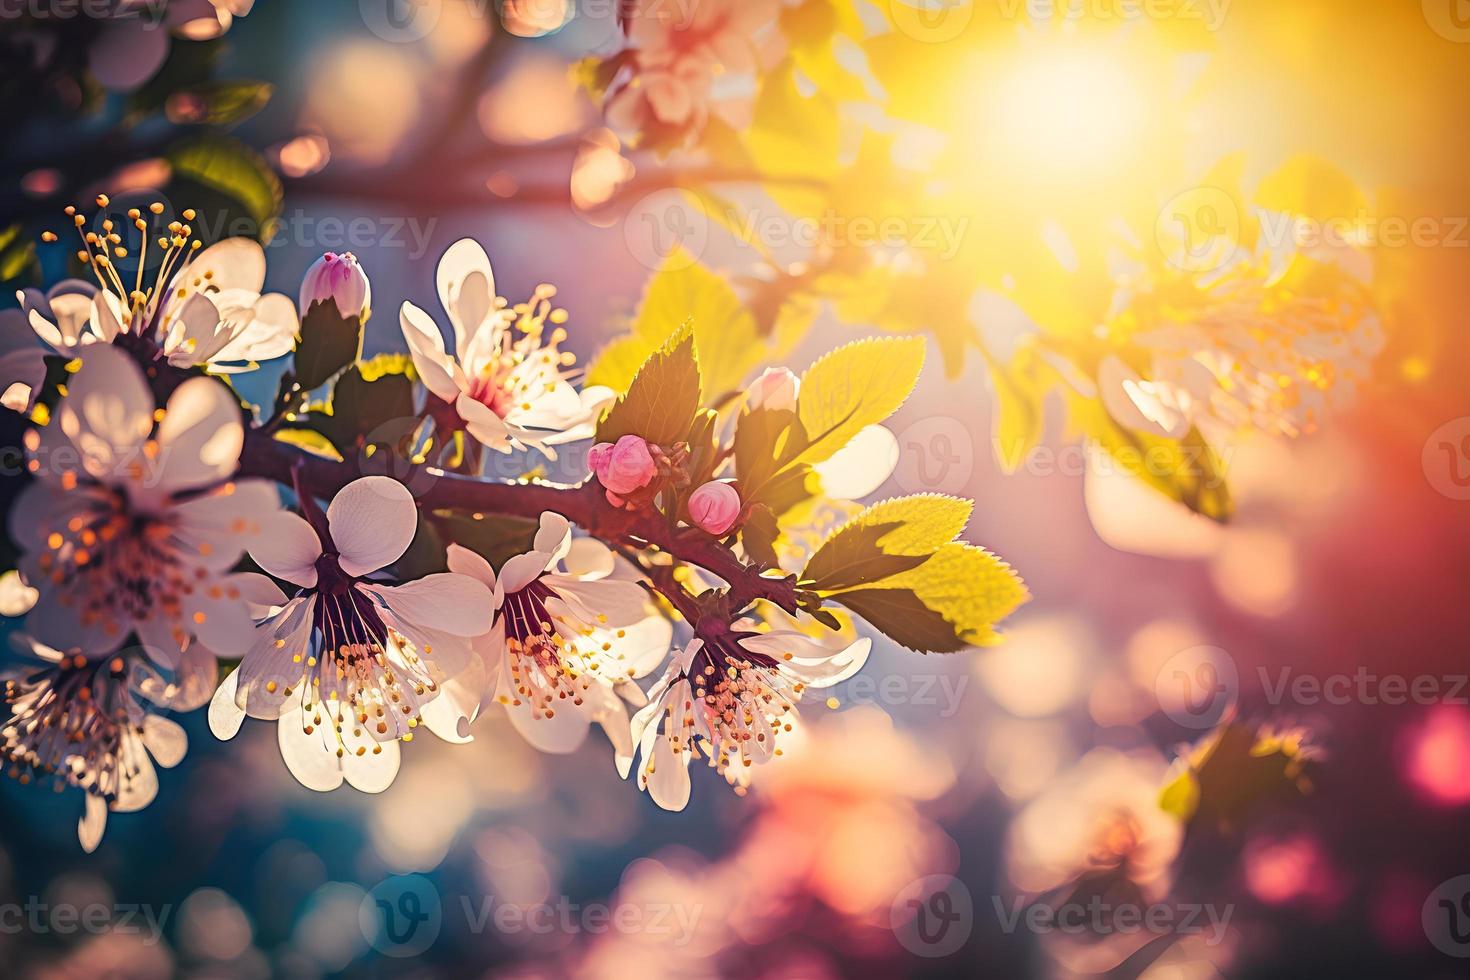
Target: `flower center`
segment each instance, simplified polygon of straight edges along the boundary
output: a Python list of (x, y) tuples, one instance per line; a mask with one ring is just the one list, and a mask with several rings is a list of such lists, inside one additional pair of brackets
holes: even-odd
[[(791, 723), (779, 721), (799, 700), (806, 685), (783, 672), (775, 658), (740, 647), (737, 641), (742, 634), (732, 634), (705, 642), (692, 659), (687, 676), (709, 732), (711, 755), (719, 772), (723, 773), (736, 755), (747, 768), (754, 763), (752, 752), (769, 755), (778, 732), (791, 730)], [(687, 719), (685, 729), (692, 728), (692, 719)], [(693, 752), (695, 743), (690, 739), (688, 745)]]
[[(208, 544), (186, 550), (175, 535), (172, 523), (164, 517), (131, 512), (125, 493), (118, 490), (95, 488), (73, 492), (88, 495), (90, 506), (69, 517), (65, 523), (43, 529), (48, 550), (38, 555), (38, 567), (58, 591), (61, 604), (71, 609), (88, 628), (99, 625), (108, 637), (117, 637), (137, 624), (151, 622), (157, 617), (168, 623), (175, 640), (182, 645), (188, 639), (181, 604), (210, 573), (195, 557), (209, 554)], [(217, 585), (209, 586), (210, 598), (219, 598), (234, 589)]]
[(27, 784), (35, 773), (55, 776), (59, 782), (70, 784), (110, 800), (116, 799), (122, 787), (138, 775), (139, 769), (128, 767), (122, 747), (124, 737), (141, 734), (141, 729), (129, 719), (130, 700), (123, 657), (114, 657), (100, 667), (76, 655), (22, 677), (5, 680), (4, 701), (12, 715), (0, 732), (0, 752), (10, 764), (8, 775)]

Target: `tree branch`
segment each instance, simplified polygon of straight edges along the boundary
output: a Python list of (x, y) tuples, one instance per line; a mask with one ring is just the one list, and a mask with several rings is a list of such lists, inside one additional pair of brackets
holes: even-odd
[(722, 599), (734, 613), (761, 598), (795, 615), (797, 609), (795, 583), (792, 577), (773, 578), (763, 575), (761, 566), (746, 564), (707, 533), (695, 528), (670, 528), (659, 513), (629, 511), (611, 505), (596, 482), (568, 486), (537, 482), (499, 483), (414, 464), (379, 453), (363, 459), (338, 461), (310, 454), (275, 439), (258, 429), (247, 433), (239, 473), (240, 477), (262, 477), (290, 485), (295, 479), (312, 492), (327, 497), (362, 475), (390, 475), (413, 490), (419, 507), (431, 510), (457, 510), (537, 519), (543, 511), (557, 512), (604, 542), (656, 548), (679, 560), (702, 568), (728, 583), (729, 589)]

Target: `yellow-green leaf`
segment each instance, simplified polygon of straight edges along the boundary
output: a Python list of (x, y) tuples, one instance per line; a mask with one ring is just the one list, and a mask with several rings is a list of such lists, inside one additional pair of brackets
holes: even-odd
[(1194, 427), (1178, 441), (1126, 428), (1117, 424), (1100, 404), (1073, 399), (1074, 413), (1087, 435), (1098, 443), (1122, 467), (1158, 491), (1183, 504), (1191, 510), (1222, 523), (1232, 516), (1233, 506), (1221, 460)]
[(864, 427), (882, 422), (902, 405), (917, 382), (924, 361), (925, 343), (921, 338), (884, 337), (856, 341), (832, 351), (814, 363), (802, 377), (797, 413), (810, 442), (800, 456), (801, 462), (817, 463), (833, 455)]
[(738, 388), (750, 372), (761, 364), (767, 353), (766, 341), (758, 334), (756, 322), (730, 284), (722, 276), (701, 265), (681, 249), (675, 249), (649, 281), (629, 335), (616, 339), (599, 354), (587, 373), (588, 385), (605, 385), (617, 391), (626, 391), (639, 367), (680, 323), (690, 322), (705, 389), (718, 395)]
[(884, 501), (866, 509), (831, 535), (811, 557), (802, 576), (815, 591), (832, 592), (884, 582), (899, 574), (908, 572), (962, 533), (973, 506), (970, 501), (938, 494), (923, 494)]
[(927, 607), (939, 613), (954, 626), (957, 635), (969, 645), (986, 645), (996, 642), (998, 634), (994, 626), (1030, 598), (1029, 592), (1018, 574), (1004, 561), (982, 548), (961, 542), (954, 542), (943, 546), (922, 565), (884, 581), (884, 587), (912, 589)]

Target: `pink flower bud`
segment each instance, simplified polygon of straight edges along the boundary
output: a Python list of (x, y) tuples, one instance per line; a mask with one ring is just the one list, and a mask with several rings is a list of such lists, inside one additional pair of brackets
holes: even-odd
[(783, 368), (767, 368), (747, 389), (747, 403), (751, 409), (762, 408), (774, 411), (794, 411), (796, 407), (799, 379), (789, 369)]
[(369, 280), (352, 252), (339, 253), (327, 252), (308, 269), (303, 279), (299, 299), (300, 314), (304, 317), (314, 303), (332, 300), (343, 318), (367, 316), (371, 301)]
[(593, 446), (588, 455), (588, 463), (605, 489), (619, 496), (626, 496), (646, 486), (655, 476), (657, 469), (647, 442), (638, 436), (629, 434), (619, 438), (615, 444), (603, 443)]
[(714, 535), (723, 535), (731, 528), (739, 516), (742, 506), (739, 494), (731, 483), (724, 481), (711, 481), (703, 484), (692, 493), (688, 501), (688, 507), (692, 520), (697, 526)]

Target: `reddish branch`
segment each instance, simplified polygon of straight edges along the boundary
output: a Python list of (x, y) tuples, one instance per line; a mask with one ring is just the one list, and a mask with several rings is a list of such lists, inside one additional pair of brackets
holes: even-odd
[(706, 532), (693, 528), (670, 528), (664, 516), (656, 512), (632, 512), (612, 506), (595, 482), (566, 486), (534, 482), (498, 483), (413, 464), (379, 453), (366, 458), (338, 461), (316, 456), (276, 440), (255, 429), (248, 434), (241, 461), (240, 476), (262, 477), (290, 485), (294, 478), (316, 495), (327, 497), (358, 476), (380, 474), (396, 477), (413, 491), (421, 508), (495, 514), (535, 519), (545, 510), (561, 514), (590, 534), (614, 546), (654, 547), (678, 560), (702, 568), (729, 583), (725, 594), (690, 597), (704, 608), (719, 603), (721, 613), (737, 611), (762, 598), (793, 614), (797, 611), (795, 583), (792, 577), (773, 578), (762, 574), (762, 567), (745, 563)]

